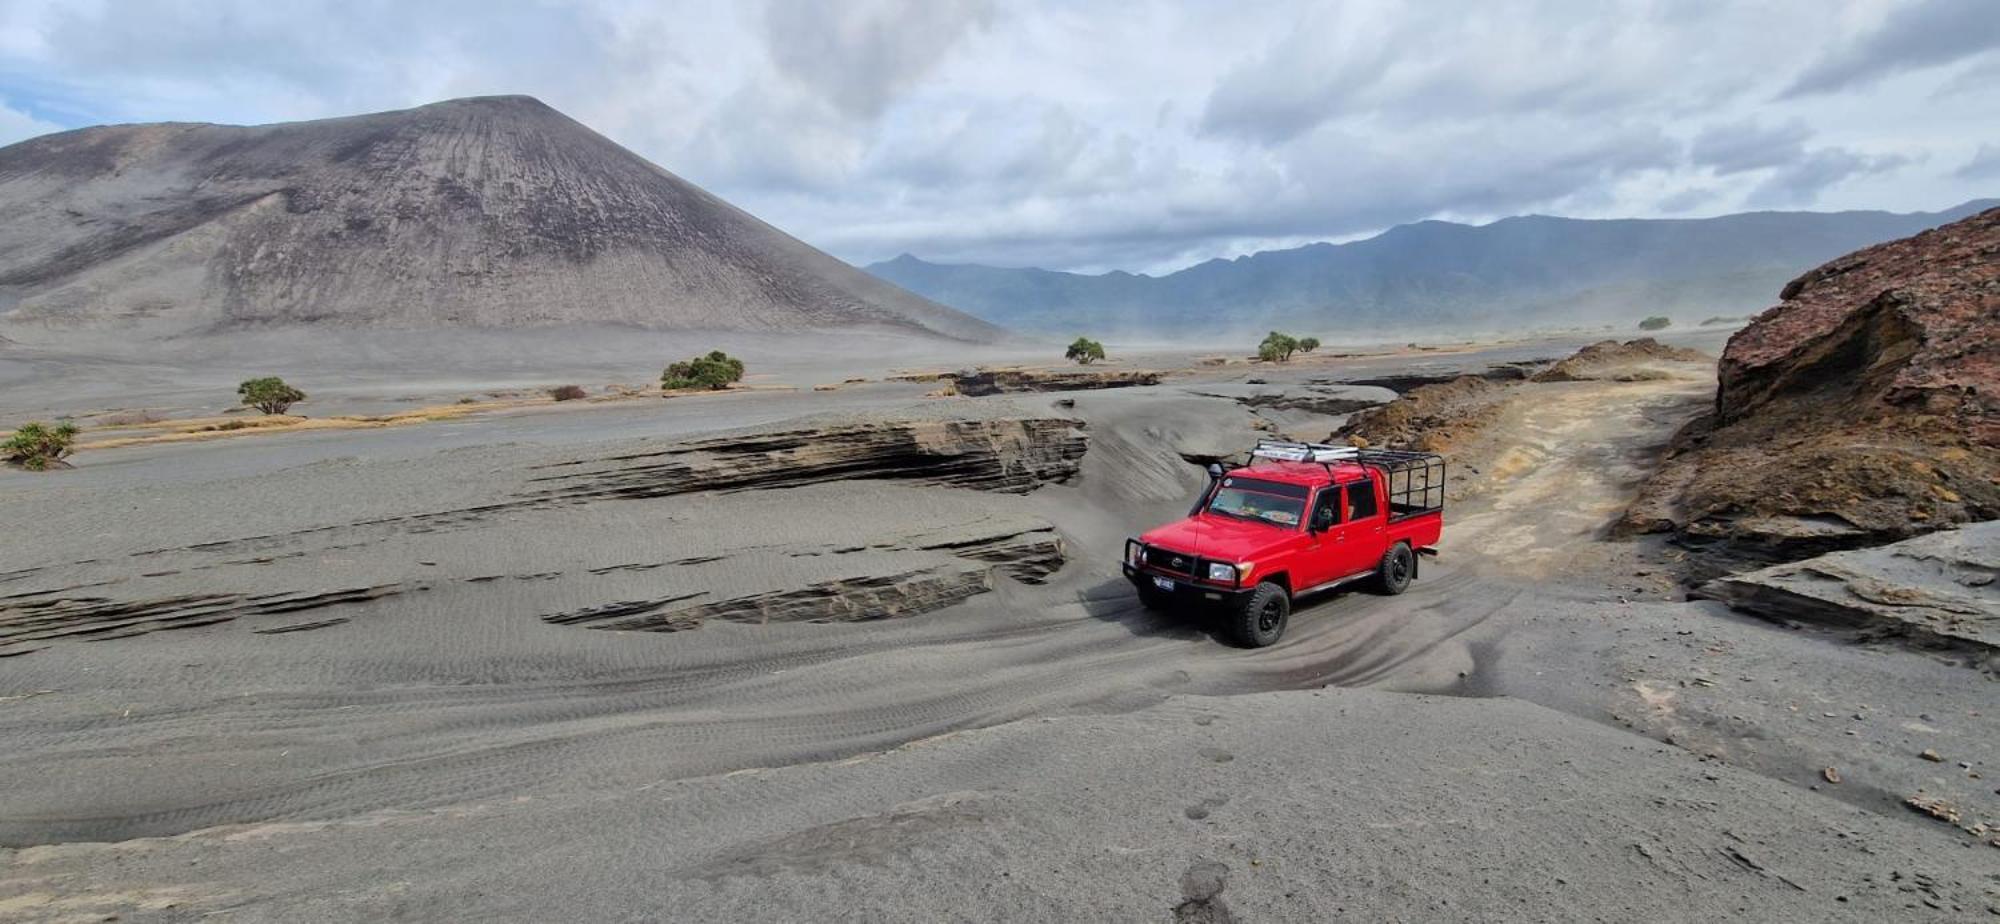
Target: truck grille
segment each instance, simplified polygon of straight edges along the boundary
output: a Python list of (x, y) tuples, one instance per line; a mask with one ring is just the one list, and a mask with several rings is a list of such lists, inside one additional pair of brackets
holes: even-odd
[(1194, 555), (1157, 548), (1147, 547), (1145, 554), (1145, 563), (1155, 569), (1165, 572), (1193, 576), (1198, 562)]

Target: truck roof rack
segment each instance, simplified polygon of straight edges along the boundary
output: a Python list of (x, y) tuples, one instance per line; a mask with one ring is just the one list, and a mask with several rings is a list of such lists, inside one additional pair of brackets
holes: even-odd
[(1361, 448), (1351, 446), (1337, 447), (1332, 445), (1267, 439), (1258, 441), (1250, 454), (1253, 459), (1261, 458), (1279, 461), (1326, 463), (1341, 461), (1355, 461)]
[(1441, 460), (1441, 455), (1430, 452), (1335, 445), (1295, 441), (1260, 439), (1249, 455), (1254, 459), (1260, 458), (1281, 461), (1320, 463), (1331, 463), (1345, 461), (1390, 466), (1422, 461)]
[(1445, 461), (1441, 454), (1410, 450), (1384, 449), (1265, 439), (1258, 442), (1249, 455), (1253, 463), (1258, 459), (1321, 464), (1330, 468), (1334, 463), (1347, 462), (1379, 469), (1386, 479), (1386, 490), (1390, 500), (1392, 520), (1439, 510), (1444, 507)]

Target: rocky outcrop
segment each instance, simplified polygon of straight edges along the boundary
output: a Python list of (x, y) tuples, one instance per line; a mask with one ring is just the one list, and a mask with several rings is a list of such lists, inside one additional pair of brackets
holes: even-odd
[[(1331, 441), (1445, 452), (1477, 435), (1500, 415), (1501, 403), (1511, 395), (1514, 387), (1527, 382), (1579, 380), (1585, 376), (1546, 378), (1533, 372), (1547, 360), (1493, 364), (1475, 373), (1416, 373), (1399, 376), (1340, 380), (1342, 384), (1384, 387), (1400, 393), (1396, 400), (1359, 411), (1329, 437)], [(1605, 366), (1605, 358), (1616, 355), (1622, 359), (1640, 355), (1661, 360), (1679, 360), (1681, 355), (1648, 339), (1622, 345), (1612, 340), (1594, 344), (1554, 364), (1551, 369), (1567, 368), (1580, 372)]]
[(1932, 534), (1874, 548), (1839, 552), (1722, 578), (1704, 584), (1696, 594), (1725, 601), (1737, 608), (1775, 620), (1803, 622), (1859, 631), (1870, 637), (1897, 637), (1925, 647), (1965, 652), (1990, 668), (2000, 668), (2000, 548), (2000, 522), (1990, 522)]
[(1871, 403), (1911, 414), (1935, 415), (1989, 447), (2000, 442), (2000, 255), (2000, 209), (1991, 209), (1956, 223), (1850, 254), (1806, 273), (1783, 288), (1779, 303), (1732, 337), (1720, 363), (1716, 413), (1724, 424), (1830, 397), (1851, 404)]
[(1507, 384), (1468, 374), (1443, 383), (1417, 386), (1390, 403), (1357, 414), (1331, 436), (1331, 440), (1374, 446), (1444, 452), (1481, 431), (1499, 415), (1500, 405), (1510, 388)]
[(1734, 336), (1721, 359), (1715, 412), (1680, 433), (1665, 463), (1620, 524), (1625, 531), (1671, 531), (1729, 557), (1780, 561), (1894, 540), (1950, 525), (2000, 517), (2000, 208), (1931, 231), (1848, 255), (1805, 274), (1784, 288), (1781, 302)]
[(1648, 364), (1655, 362), (1708, 362), (1713, 358), (1696, 350), (1665, 345), (1651, 338), (1641, 338), (1621, 343), (1615, 340), (1605, 340), (1589, 345), (1530, 378), (1538, 382), (1554, 382), (1600, 380), (1632, 381), (1652, 377), (1666, 378), (1665, 372), (1648, 376)]

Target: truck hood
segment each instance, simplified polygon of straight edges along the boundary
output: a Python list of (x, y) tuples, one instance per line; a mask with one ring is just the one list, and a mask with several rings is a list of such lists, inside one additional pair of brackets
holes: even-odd
[(1159, 527), (1143, 534), (1139, 539), (1146, 544), (1213, 559), (1234, 562), (1253, 560), (1297, 537), (1295, 530), (1216, 515), (1198, 515)]

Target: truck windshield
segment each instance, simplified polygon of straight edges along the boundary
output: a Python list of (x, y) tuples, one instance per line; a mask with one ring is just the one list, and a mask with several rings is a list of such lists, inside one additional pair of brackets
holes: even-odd
[(1294, 528), (1300, 523), (1306, 501), (1307, 489), (1301, 486), (1237, 477), (1225, 478), (1206, 508), (1208, 512), (1236, 518), (1253, 520)]

